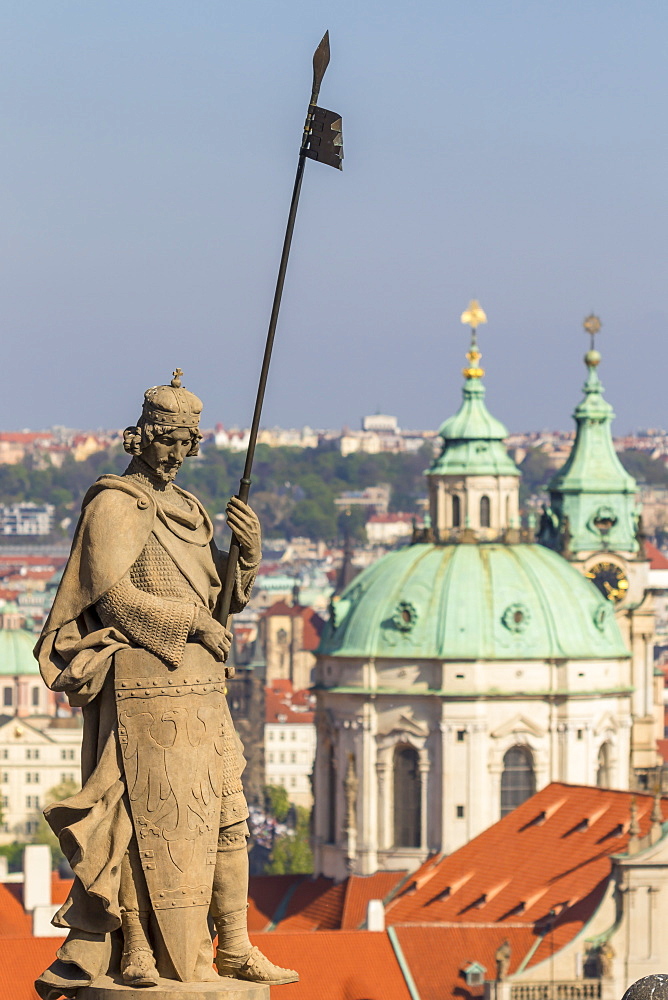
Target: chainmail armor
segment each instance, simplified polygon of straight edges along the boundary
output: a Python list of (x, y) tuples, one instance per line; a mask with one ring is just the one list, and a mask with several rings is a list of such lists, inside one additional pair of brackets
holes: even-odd
[(130, 580), (134, 587), (168, 601), (178, 601), (192, 605), (194, 603), (203, 606), (202, 600), (191, 587), (188, 581), (155, 536), (151, 534), (143, 550), (129, 571)]
[(97, 603), (97, 611), (104, 625), (116, 628), (134, 642), (175, 667), (179, 665), (197, 610), (193, 600), (195, 595), (191, 592), (191, 604), (177, 603), (135, 587), (127, 575), (110, 589)]

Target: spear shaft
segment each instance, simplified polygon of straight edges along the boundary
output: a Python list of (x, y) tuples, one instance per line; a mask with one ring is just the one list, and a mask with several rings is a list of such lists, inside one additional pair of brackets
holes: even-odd
[[(327, 31), (313, 57), (313, 80), (311, 97), (307, 112), (278, 273), (268, 330), (244, 468), (237, 495), (240, 500), (247, 502), (251, 484), (251, 474), (273, 346), (287, 269), (288, 261), (297, 213), (307, 152), (307, 146), (322, 80), (329, 61), (329, 39)], [(220, 621), (228, 622), (240, 551), (239, 540), (232, 534), (220, 607)]]

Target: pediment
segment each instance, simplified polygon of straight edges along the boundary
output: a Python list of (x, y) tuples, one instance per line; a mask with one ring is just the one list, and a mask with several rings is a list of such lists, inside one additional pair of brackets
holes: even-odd
[(607, 731), (618, 732), (619, 728), (619, 723), (611, 713), (606, 712), (595, 725), (594, 730), (594, 734), (598, 736)]
[(429, 736), (430, 730), (428, 723), (415, 717), (413, 710), (409, 707), (405, 707), (387, 714), (379, 723), (379, 738), (384, 742), (388, 740), (394, 741), (407, 737), (411, 737), (420, 741), (424, 741)]
[(0, 743), (4, 745), (18, 741), (24, 741), (34, 744), (50, 744), (54, 742), (39, 729), (33, 726), (23, 717), (11, 716), (13, 717), (0, 716)]
[(425, 737), (429, 736), (429, 726), (425, 723), (415, 719), (412, 712), (407, 711), (401, 713), (398, 721), (398, 725), (395, 725), (395, 729), (408, 732), (416, 736)]
[(520, 714), (518, 714), (512, 718), (491, 733), (492, 738), (499, 739), (515, 734), (527, 733), (537, 738), (541, 738), (545, 736), (546, 730)]

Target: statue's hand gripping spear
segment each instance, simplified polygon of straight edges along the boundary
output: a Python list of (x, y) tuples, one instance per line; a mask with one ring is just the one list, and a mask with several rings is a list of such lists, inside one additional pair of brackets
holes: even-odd
[[(343, 154), (341, 117), (335, 113), (318, 107), (317, 103), (321, 84), (330, 59), (329, 36), (327, 31), (313, 56), (313, 80), (311, 97), (307, 112), (276, 285), (246, 456), (243, 473), (237, 497), (245, 503), (248, 499), (251, 482), (251, 473), (268, 373), (299, 200), (306, 157), (342, 169)], [(238, 540), (233, 533), (231, 541), (221, 601), (220, 621), (228, 622), (240, 549)]]

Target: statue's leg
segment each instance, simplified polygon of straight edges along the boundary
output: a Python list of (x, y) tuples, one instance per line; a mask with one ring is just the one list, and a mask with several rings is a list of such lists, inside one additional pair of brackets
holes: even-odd
[(279, 984), (297, 982), (299, 977), (295, 971), (281, 968), (270, 962), (257, 948), (252, 946), (247, 933), (247, 910), (249, 867), (246, 840), (249, 831), (246, 822), (242, 821), (220, 829), (214, 878), (211, 911), (218, 935), (218, 945), (216, 953), (216, 966), (220, 975), (267, 984)]
[(149, 896), (140, 862), (136, 840), (133, 836), (121, 864), (121, 873), (119, 897), (124, 945), (121, 963), (121, 973), (125, 983), (134, 986), (154, 986), (160, 981), (149, 939), (148, 932), (151, 908)]

